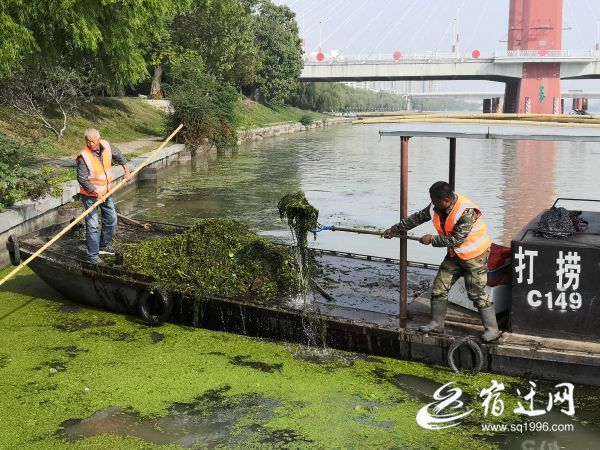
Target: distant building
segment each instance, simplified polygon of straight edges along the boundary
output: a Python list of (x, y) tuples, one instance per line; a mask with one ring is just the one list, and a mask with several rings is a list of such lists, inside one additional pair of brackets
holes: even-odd
[(378, 92), (382, 91), (398, 95), (402, 95), (412, 93), (435, 93), (439, 92), (439, 80), (417, 81), (397, 80), (395, 81), (378, 81), (342, 82), (340, 83), (350, 87)]

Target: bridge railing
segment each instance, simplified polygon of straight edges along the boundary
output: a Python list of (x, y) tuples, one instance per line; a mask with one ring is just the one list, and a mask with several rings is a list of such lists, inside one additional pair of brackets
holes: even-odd
[(546, 54), (536, 50), (513, 50), (511, 51), (498, 51), (475, 56), (471, 53), (467, 53), (459, 55), (454, 53), (436, 52), (428, 52), (404, 54), (395, 58), (392, 55), (380, 53), (360, 54), (353, 55), (347, 54), (334, 54), (330, 55), (324, 54), (321, 61), (317, 60), (317, 53), (305, 54), (304, 59), (305, 65), (350, 64), (362, 64), (376, 62), (379, 64), (391, 64), (407, 62), (434, 62), (453, 61), (453, 62), (482, 60), (487, 62), (497, 60), (523, 59), (523, 58), (539, 60), (551, 58), (580, 59), (595, 59), (600, 60), (600, 51), (596, 50), (548, 50)]
[(493, 57), (514, 57), (518, 58), (529, 57), (540, 58), (549, 57), (578, 58), (597, 58), (600, 56), (600, 52), (596, 50), (567, 50), (548, 50), (544, 53), (537, 50), (511, 50), (503, 52), (495, 52)]

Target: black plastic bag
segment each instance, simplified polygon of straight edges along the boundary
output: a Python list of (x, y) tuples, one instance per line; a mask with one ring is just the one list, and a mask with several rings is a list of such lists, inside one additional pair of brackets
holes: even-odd
[(584, 231), (587, 227), (587, 222), (579, 217), (582, 211), (569, 211), (562, 207), (553, 207), (542, 214), (535, 234), (548, 238), (572, 237), (575, 232)]

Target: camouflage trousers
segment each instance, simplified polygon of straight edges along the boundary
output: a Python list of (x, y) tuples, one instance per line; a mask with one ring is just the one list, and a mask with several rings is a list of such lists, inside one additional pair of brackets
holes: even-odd
[(461, 260), (458, 256), (451, 257), (447, 255), (443, 261), (433, 282), (432, 295), (432, 300), (438, 300), (447, 301), (450, 289), (455, 282), (463, 275), (468, 297), (478, 309), (491, 305), (488, 294), (484, 291), (487, 283), (487, 264), (489, 256), (489, 249), (481, 255), (475, 258), (468, 260)]

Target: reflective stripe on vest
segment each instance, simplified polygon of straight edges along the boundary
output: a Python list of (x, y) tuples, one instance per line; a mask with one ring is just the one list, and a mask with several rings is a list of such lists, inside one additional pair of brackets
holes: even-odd
[(442, 217), (435, 209), (432, 214), (434, 226), (440, 235), (444, 235), (448, 236), (452, 234), (456, 224), (466, 209), (475, 209), (478, 213), (478, 217), (473, 225), (469, 234), (463, 243), (458, 247), (453, 247), (449, 249), (451, 256), (457, 255), (460, 259), (467, 260), (472, 259), (484, 253), (491, 245), (491, 239), (487, 232), (487, 227), (482, 218), (482, 213), (479, 207), (469, 199), (457, 193), (457, 199), (455, 204), (442, 227), (441, 223)]
[(80, 193), (89, 196), (97, 197), (98, 192), (103, 193), (107, 192), (112, 181), (111, 173), (112, 163), (112, 152), (109, 144), (106, 140), (101, 140), (100, 143), (103, 149), (101, 153), (102, 162), (87, 146), (82, 149), (79, 155), (85, 163), (89, 171), (88, 179), (95, 187), (96, 191), (89, 193), (80, 185)]

